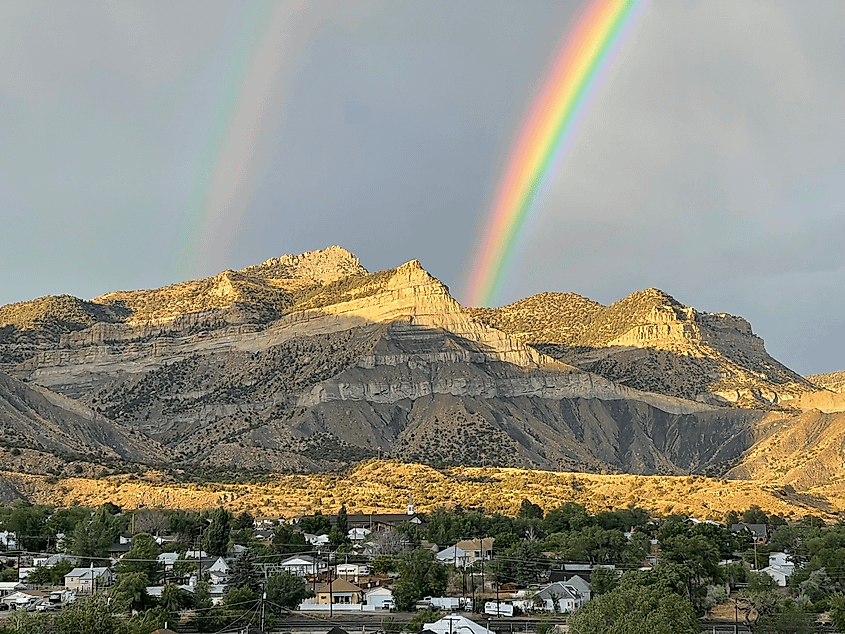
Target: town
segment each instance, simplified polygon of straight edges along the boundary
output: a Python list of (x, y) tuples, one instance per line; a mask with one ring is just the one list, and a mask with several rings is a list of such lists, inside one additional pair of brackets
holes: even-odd
[(409, 499), (406, 513), (353, 513), (341, 507), (335, 515), (316, 514), (293, 518), (258, 518), (221, 509), (201, 512), (146, 508), (124, 511), (112, 503), (98, 508), (56, 508), (19, 502), (0, 508), (0, 632), (108, 633), (147, 634), (154, 632), (326, 632), (335, 627), (374, 632), (434, 632), (441, 634), (529, 631), (610, 632), (606, 623), (648, 621), (651, 631), (780, 632), (844, 631), (845, 603), (842, 596), (845, 528), (811, 515), (791, 524), (756, 507), (728, 514), (723, 523), (680, 516), (657, 518), (635, 507), (591, 514), (572, 501), (547, 511), (525, 499), (516, 517), (459, 508), (418, 513)]

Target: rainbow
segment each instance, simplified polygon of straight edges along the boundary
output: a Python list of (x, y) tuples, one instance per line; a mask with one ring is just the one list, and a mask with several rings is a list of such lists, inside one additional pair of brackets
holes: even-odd
[(555, 173), (575, 134), (585, 106), (610, 67), (609, 63), (624, 43), (644, 4), (639, 0), (593, 0), (587, 6), (566, 38), (559, 54), (514, 143), (503, 177), (498, 184), (494, 201), (468, 280), (466, 297), (469, 306), (489, 305), (496, 298), (526, 223), (543, 191), (551, 174)]
[(273, 0), (258, 0), (235, 6), (233, 19), (235, 36), (225, 52), (226, 59), (218, 97), (213, 107), (215, 115), (197, 161), (197, 169), (186, 211), (187, 235), (180, 263), (184, 276), (198, 277), (215, 273), (227, 267), (231, 249), (267, 168), (271, 154), (275, 149), (271, 144), (285, 109), (290, 76), (311, 35), (331, 7), (311, 6), (304, 0), (277, 2)]

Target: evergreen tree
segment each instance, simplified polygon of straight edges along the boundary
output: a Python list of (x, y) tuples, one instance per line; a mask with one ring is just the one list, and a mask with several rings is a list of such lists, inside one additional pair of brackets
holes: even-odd
[(209, 555), (218, 556), (224, 556), (228, 552), (231, 515), (229, 512), (221, 507), (212, 512), (211, 523), (205, 531), (203, 537), (203, 548)]
[(227, 588), (250, 588), (253, 592), (258, 593), (260, 586), (256, 569), (254, 557), (251, 551), (247, 549), (240, 554), (234, 561), (231, 566)]
[(120, 561), (116, 564), (115, 569), (118, 575), (139, 572), (144, 574), (147, 580), (147, 585), (154, 585), (160, 580), (164, 566), (156, 560), (161, 551), (154, 538), (150, 534), (142, 533), (134, 536), (132, 547)]
[(280, 573), (272, 576), (267, 580), (266, 589), (268, 601), (271, 603), (271, 609), (279, 614), (282, 608), (294, 609), (298, 605), (306, 598), (314, 595), (308, 588), (304, 580), (297, 576), (289, 573)]
[(341, 531), (343, 535), (347, 535), (349, 530), (348, 523), (348, 518), (347, 511), (345, 505), (342, 505), (338, 512), (337, 519), (335, 524), (339, 531)]

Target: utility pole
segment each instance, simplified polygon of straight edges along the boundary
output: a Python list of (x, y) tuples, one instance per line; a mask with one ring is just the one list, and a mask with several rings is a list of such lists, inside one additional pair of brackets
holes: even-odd
[(331, 619), (333, 615), (333, 575), (331, 567), (331, 552), (328, 557), (329, 561), (328, 568), (327, 572), (329, 584), (329, 593), (330, 615)]

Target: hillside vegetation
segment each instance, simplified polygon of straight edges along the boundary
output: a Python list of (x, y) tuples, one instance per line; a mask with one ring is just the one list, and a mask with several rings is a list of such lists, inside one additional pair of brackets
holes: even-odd
[(704, 519), (722, 520), (726, 512), (756, 504), (768, 513), (797, 518), (809, 513), (829, 515), (845, 510), (845, 493), (824, 496), (796, 492), (793, 488), (747, 481), (708, 478), (701, 476), (651, 476), (599, 475), (519, 469), (457, 467), (439, 470), (424, 465), (372, 459), (346, 472), (299, 475), (272, 474), (252, 483), (185, 483), (154, 470), (142, 475), (115, 475), (99, 479), (66, 477), (60, 479), (0, 471), (0, 483), (27, 496), (34, 503), (48, 503), (63, 507), (78, 505), (95, 507), (110, 501), (124, 508), (151, 507), (206, 509), (222, 506), (234, 512), (248, 511), (259, 517), (290, 517), (319, 511), (334, 514), (342, 504), (357, 512), (404, 512), (410, 494), (417, 510), (425, 512), (440, 508), (464, 507), (515, 515), (524, 498), (548, 510), (573, 500), (593, 512), (635, 505), (662, 516), (678, 513)]
[(845, 388), (845, 371), (841, 371), (832, 373), (812, 375), (804, 377), (816, 386), (836, 392), (843, 392), (843, 388)]

